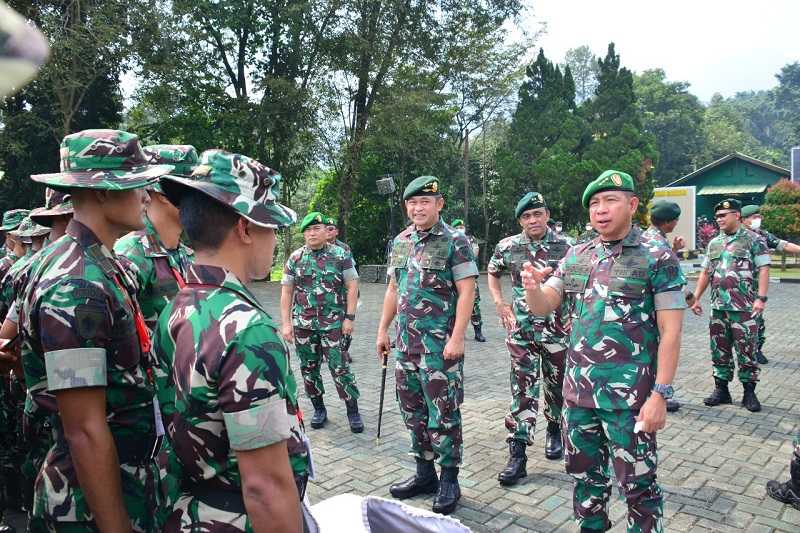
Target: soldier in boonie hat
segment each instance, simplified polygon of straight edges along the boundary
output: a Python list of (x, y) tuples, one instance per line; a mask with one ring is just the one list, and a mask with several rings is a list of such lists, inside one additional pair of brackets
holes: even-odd
[(0, 274), (4, 275), (18, 257), (14, 253), (15, 248), (19, 245), (17, 238), (10, 234), (10, 231), (16, 229), (20, 224), (29, 214), (29, 210), (25, 209), (13, 209), (5, 212), (2, 219), (2, 226), (0, 226), (0, 231), (5, 232), (4, 249), (6, 254), (0, 262)]
[[(71, 218), (74, 211), (70, 194), (65, 191), (53, 189), (48, 187), (45, 192), (45, 205), (31, 211), (30, 218), (37, 224), (43, 226), (52, 227), (55, 219), (59, 217)], [(56, 240), (55, 239), (51, 234), (51, 241)]]
[(50, 230), (48, 227), (40, 225), (33, 221), (29, 215), (20, 224), (16, 229), (9, 231), (10, 234), (23, 239), (23, 242), (30, 243), (30, 239), (34, 237), (42, 237), (48, 234)]
[[(146, 146), (144, 150), (154, 155), (156, 163), (172, 165), (174, 168), (169, 174), (182, 177), (190, 178), (194, 169), (199, 163), (199, 155), (197, 150), (194, 146), (188, 145), (180, 145), (159, 144)], [(164, 194), (159, 183), (155, 183), (151, 186), (151, 190)]]
[(34, 77), (38, 69), (46, 60), (49, 52), (46, 39), (40, 32), (16, 12), (0, 0), (0, 97), (14, 93), (22, 87)]
[(0, 231), (6, 232), (17, 228), (20, 224), (28, 215), (30, 211), (26, 209), (13, 209), (5, 212), (2, 219), (2, 226), (0, 227)]

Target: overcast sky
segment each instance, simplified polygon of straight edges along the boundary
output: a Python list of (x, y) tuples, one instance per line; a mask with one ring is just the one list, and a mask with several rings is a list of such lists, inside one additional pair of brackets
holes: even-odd
[(604, 56), (609, 42), (614, 41), (623, 65), (635, 71), (663, 67), (669, 80), (684, 80), (691, 83), (690, 90), (706, 103), (716, 91), (727, 97), (739, 91), (768, 89), (776, 85), (775, 74), (787, 63), (800, 61), (800, 0), (672, 0), (668, 2), (648, 0), (531, 0), (533, 16), (531, 23), (546, 22), (546, 33), (537, 41), (549, 59), (561, 62), (567, 50), (586, 43), (598, 57)]

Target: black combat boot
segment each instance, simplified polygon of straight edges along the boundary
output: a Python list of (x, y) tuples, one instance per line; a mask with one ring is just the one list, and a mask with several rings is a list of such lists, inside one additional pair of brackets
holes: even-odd
[(732, 399), (728, 387), (727, 381), (715, 377), (715, 388), (711, 395), (704, 400), (704, 404), (708, 406), (715, 406), (723, 404), (732, 404)]
[(680, 409), (681, 405), (677, 400), (671, 399), (667, 399), (666, 402), (666, 411), (671, 413), (676, 412)]
[(345, 402), (347, 410), (347, 416), (351, 431), (354, 433), (361, 433), (364, 429), (363, 421), (358, 409), (357, 400), (350, 400)]
[(773, 480), (768, 481), (766, 487), (767, 495), (778, 501), (792, 505), (796, 509), (800, 510), (800, 458), (797, 454), (793, 454), (790, 464), (790, 479), (783, 483)]
[(314, 412), (310, 424), (312, 428), (317, 429), (323, 428), (327, 420), (327, 411), (325, 407), (323, 397), (321, 396), (311, 398), (312, 405), (314, 406)]
[(501, 485), (508, 486), (516, 484), (517, 481), (527, 475), (526, 469), (527, 457), (525, 452), (526, 448), (526, 443), (519, 440), (511, 440), (509, 443), (509, 459), (505, 469), (498, 474), (498, 480)]
[(474, 339), (478, 342), (486, 342), (486, 338), (485, 337), (482, 333), (482, 326), (478, 325), (474, 326), (474, 330), (475, 334)]
[(16, 533), (16, 529), (12, 526), (7, 523), (6, 523), (4, 519), (0, 518), (0, 533)]
[(749, 383), (743, 383), (744, 392), (741, 404), (748, 410), (752, 412), (759, 412), (761, 409), (761, 405), (755, 393), (756, 382), (751, 382)]
[(548, 422), (545, 446), (545, 455), (547, 459), (556, 460), (563, 458), (563, 444), (560, 424), (556, 422)]
[(759, 364), (768, 364), (768, 360), (763, 354), (760, 350), (756, 355), (756, 359)]
[(439, 489), (433, 501), (432, 510), (437, 513), (447, 515), (453, 512), (461, 495), (458, 479), (459, 468), (455, 467), (443, 467)]
[(410, 498), (422, 494), (431, 494), (437, 492), (439, 486), (439, 482), (434, 465), (433, 461), (427, 461), (422, 459), (416, 458), (416, 474), (405, 481), (394, 484), (390, 486), (390, 493), (394, 498), (401, 499)]

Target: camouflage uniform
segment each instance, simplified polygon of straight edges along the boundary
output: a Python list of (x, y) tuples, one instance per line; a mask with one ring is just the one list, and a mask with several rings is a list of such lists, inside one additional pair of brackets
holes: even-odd
[(634, 433), (635, 417), (650, 394), (655, 381), (659, 333), (656, 320), (656, 311), (686, 308), (682, 289), (686, 282), (675, 254), (662, 240), (642, 238), (642, 231), (634, 227), (621, 242), (605, 244), (598, 239), (572, 247), (546, 285), (562, 293), (569, 307), (572, 323), (564, 387), (565, 412), (563, 425), (566, 437), (566, 469), (576, 480), (573, 501), (575, 515), (580, 527), (602, 530), (609, 525), (606, 507), (611, 493), (608, 463), (611, 457), (616, 476), (628, 503), (628, 532), (661, 531), (663, 511), (662, 491), (656, 482), (657, 449), (655, 433)]
[[(754, 229), (748, 228), (751, 231), (763, 238), (769, 250), (775, 250), (779, 252), (783, 251), (788, 243), (787, 241), (780, 239), (771, 233), (761, 228)], [(764, 314), (760, 312), (755, 318), (758, 325), (758, 334), (757, 355), (763, 355), (763, 347), (766, 339), (766, 335)]]
[(710, 278), (712, 311), (710, 321), (710, 340), (714, 377), (727, 382), (732, 381), (734, 369), (733, 352), (735, 348), (739, 367), (738, 378), (743, 383), (754, 383), (758, 381), (759, 367), (756, 358), (758, 335), (758, 323), (752, 314), (752, 307), (758, 292), (758, 277), (760, 268), (770, 264), (770, 258), (765, 241), (742, 224), (732, 236), (722, 233), (710, 241), (702, 266), (708, 273)]
[[(480, 296), (479, 285), (476, 279), (475, 292), (475, 299), (472, 312), (470, 319), (471, 325), (479, 331), (483, 325), (480, 307)], [(476, 239), (472, 236), (466, 236), (472, 249), (476, 264), (479, 257), (479, 245)]]
[(463, 358), (447, 360), (442, 356), (448, 338), (454, 327), (458, 294), (454, 282), (471, 277), (477, 277), (478, 273), (471, 247), (465, 236), (440, 221), (429, 229), (423, 232), (410, 225), (394, 239), (388, 273), (397, 285), (396, 346), (396, 367), (395, 372), (397, 399), (404, 422), (411, 434), (411, 455), (423, 460), (437, 459), (441, 467), (457, 467), (461, 464), (463, 447), (460, 406), (463, 400)]
[(359, 399), (359, 393), (354, 375), (350, 368), (351, 359), (348, 351), (341, 348), (342, 335), (341, 330), (346, 308), (346, 283), (359, 278), (351, 254), (338, 246), (326, 243), (320, 250), (313, 250), (305, 245), (292, 253), (286, 263), (281, 284), (293, 287), (292, 318), (297, 355), (300, 360), (305, 390), (310, 399), (324, 395), (324, 388), (320, 372), (320, 361), (326, 360), (340, 398), (346, 401)]
[(340, 247), (348, 253), (352, 255), (352, 252), (350, 246), (345, 243), (337, 238), (333, 244)]
[(512, 305), (516, 321), (516, 329), (507, 332), (506, 343), (511, 359), (511, 369), (510, 376), (512, 399), (509, 412), (505, 418), (505, 425), (509, 432), (507, 440), (515, 439), (532, 445), (538, 409), (541, 375), (544, 383), (545, 417), (549, 422), (560, 423), (563, 403), (562, 391), (569, 326), (563, 307), (547, 317), (535, 317), (531, 315), (527, 304), (520, 274), (524, 263), (529, 260), (536, 268), (556, 267), (569, 248), (565, 239), (548, 229), (542, 240), (532, 241), (525, 232), (500, 240), (488, 265), (488, 274), (500, 278), (504, 272), (509, 271), (512, 279), (513, 301)]

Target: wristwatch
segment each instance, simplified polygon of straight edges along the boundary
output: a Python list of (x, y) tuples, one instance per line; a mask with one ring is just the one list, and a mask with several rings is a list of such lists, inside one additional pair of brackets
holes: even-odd
[(768, 296), (760, 296), (760, 295), (756, 297), (756, 299), (761, 301), (765, 303), (768, 301)]
[(659, 393), (665, 400), (672, 399), (674, 394), (674, 390), (671, 385), (667, 385), (655, 383), (651, 391)]
[(355, 321), (356, 315), (354, 314), (346, 314), (345, 313), (344, 318), (348, 320)]

